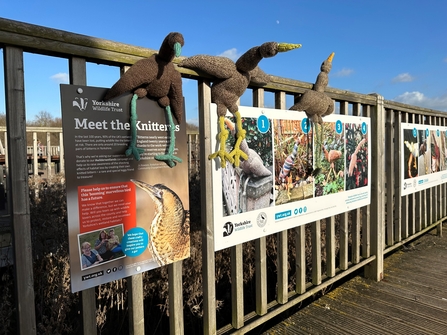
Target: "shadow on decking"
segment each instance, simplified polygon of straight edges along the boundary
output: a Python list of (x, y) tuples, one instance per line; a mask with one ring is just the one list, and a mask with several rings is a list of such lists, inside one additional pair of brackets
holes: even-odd
[(436, 236), (436, 229), (431, 231), (398, 250), (384, 260), (384, 279), (380, 282), (376, 282), (357, 276), (285, 319), (268, 330), (263, 330), (263, 335), (312, 334), (330, 335), (339, 334), (406, 334), (437, 334), (442, 335), (447, 333), (447, 225), (443, 224), (443, 237)]

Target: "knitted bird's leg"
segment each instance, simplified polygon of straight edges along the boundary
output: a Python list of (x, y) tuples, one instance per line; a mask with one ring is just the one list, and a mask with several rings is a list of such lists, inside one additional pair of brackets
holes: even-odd
[(241, 116), (238, 110), (237, 112), (233, 114), (235, 115), (236, 119), (236, 127), (237, 131), (236, 136), (237, 136), (237, 140), (232, 151), (231, 151), (229, 155), (234, 158), (234, 165), (239, 168), (240, 163), (240, 159), (241, 157), (245, 160), (249, 159), (248, 158), (247, 154), (243, 152), (240, 148), (241, 141), (242, 142), (245, 138), (246, 132), (247, 131), (242, 128), (242, 126)]
[(225, 127), (224, 120), (224, 116), (219, 116), (219, 127), (220, 131), (217, 136), (220, 141), (219, 151), (209, 155), (209, 160), (219, 157), (221, 161), (221, 167), (224, 168), (226, 167), (226, 160), (230, 162), (230, 163), (234, 163), (234, 161), (232, 157), (225, 151), (225, 144), (229, 134), (229, 132)]
[(175, 148), (175, 125), (173, 121), (172, 114), (170, 108), (170, 106), (166, 106), (165, 110), (168, 120), (170, 129), (170, 133), (169, 146), (167, 154), (161, 155), (157, 155), (153, 158), (160, 161), (165, 161), (168, 166), (172, 168), (172, 167), (176, 166), (177, 162), (182, 163), (182, 159), (178, 157), (173, 155)]
[(136, 102), (138, 98), (138, 94), (134, 94), (131, 100), (131, 114), (130, 118), (131, 132), (131, 141), (128, 148), (125, 152), (126, 156), (128, 156), (133, 155), (136, 160), (138, 161), (140, 160), (140, 156), (144, 151), (144, 149), (136, 147), (136, 131), (137, 133), (136, 125), (137, 117), (138, 117), (136, 113)]

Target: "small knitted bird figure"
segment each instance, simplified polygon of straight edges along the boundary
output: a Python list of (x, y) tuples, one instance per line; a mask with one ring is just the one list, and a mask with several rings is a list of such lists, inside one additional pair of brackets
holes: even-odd
[(172, 60), (180, 55), (184, 42), (183, 35), (177, 32), (172, 32), (166, 36), (160, 48), (159, 53), (138, 61), (109, 89), (104, 97), (104, 100), (109, 100), (131, 90), (134, 94), (131, 101), (131, 118), (130, 116), (132, 137), (129, 147), (126, 151), (127, 156), (133, 155), (136, 160), (140, 160), (140, 155), (144, 150), (136, 147), (136, 123), (137, 119), (136, 110), (136, 100), (145, 96), (158, 102), (159, 106), (165, 109), (169, 125), (170, 137), (169, 146), (167, 154), (155, 156), (155, 159), (166, 162), (170, 167), (174, 167), (177, 162), (183, 162), (180, 158), (173, 155), (175, 147), (175, 125), (172, 118), (172, 112), (179, 123), (182, 121), (183, 107), (182, 82), (180, 73), (174, 67)]
[(329, 81), (328, 74), (332, 67), (332, 60), (334, 56), (333, 52), (322, 64), (315, 83), (313, 86), (312, 90), (307, 90), (299, 97), (297, 102), (289, 110), (304, 111), (311, 121), (322, 125), (323, 121), (322, 117), (329, 115), (334, 112), (334, 103), (332, 99), (324, 93)]
[[(285, 52), (302, 46), (299, 44), (291, 44), (272, 42), (268, 42), (259, 46), (253, 47), (243, 54), (235, 63), (228, 58), (224, 57), (204, 55), (198, 55), (187, 58), (180, 62), (179, 66), (204, 72), (215, 77), (211, 89), (211, 101), (217, 104), (217, 113), (219, 117), (219, 132), (218, 137), (220, 141), (220, 146), (218, 151), (210, 155), (208, 159), (220, 158), (222, 168), (226, 167), (226, 160), (238, 167), (240, 163), (240, 158), (247, 159), (247, 155), (240, 149), (240, 145), (244, 138), (246, 132), (242, 127), (241, 116), (238, 110), (237, 101), (241, 97), (251, 81), (260, 85), (266, 85), (270, 79), (257, 65), (264, 58), (275, 56), (279, 52)], [(228, 109), (236, 117), (237, 139), (233, 149), (230, 153), (225, 151), (225, 143), (230, 132), (225, 128), (224, 119)]]
[(155, 259), (160, 266), (168, 264), (188, 257), (190, 252), (190, 238), (189, 234), (190, 228), (189, 215), (189, 211), (185, 211), (181, 200), (175, 192), (169, 188), (161, 184), (151, 185), (142, 181), (131, 179), (134, 184), (146, 192), (154, 202), (156, 207), (156, 212), (151, 224), (149, 236), (150, 238), (149, 247)]
[[(272, 172), (264, 166), (264, 162), (258, 153), (254, 150), (249, 147), (246, 139), (243, 139), (240, 144), (240, 149), (247, 155), (247, 159), (240, 162), (240, 167), (244, 172), (247, 176), (260, 177), (271, 176)], [(235, 125), (232, 121), (225, 117), (225, 123), (228, 128), (233, 135), (235, 135)]]

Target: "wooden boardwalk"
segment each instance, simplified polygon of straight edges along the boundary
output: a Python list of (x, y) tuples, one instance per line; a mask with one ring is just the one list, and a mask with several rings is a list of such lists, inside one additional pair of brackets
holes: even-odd
[(373, 335), (380, 334), (391, 334), (415, 335), (436, 334), (443, 335), (447, 334), (447, 226), (444, 222), (442, 239), (435, 235), (436, 230), (430, 232), (397, 251), (385, 259), (384, 279), (380, 282), (374, 282), (358, 276), (340, 286), (263, 333), (267, 335), (318, 334), (324, 335), (369, 334)]

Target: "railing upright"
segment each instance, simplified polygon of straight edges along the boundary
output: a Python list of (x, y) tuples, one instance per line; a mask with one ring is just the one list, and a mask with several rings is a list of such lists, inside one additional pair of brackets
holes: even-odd
[(24, 78), (23, 49), (6, 46), (4, 50), (5, 84), (8, 136), (8, 158), (13, 168), (9, 174), (9, 183), (8, 201), (11, 212), (14, 252), (15, 287), (17, 300), (18, 334), (29, 335), (36, 334), (36, 323), (34, 295), (33, 265), (30, 220), (30, 209), (26, 147), (26, 124)]
[(370, 157), (372, 161), (371, 170), (371, 179), (372, 181), (371, 188), (371, 253), (376, 259), (365, 266), (365, 277), (378, 281), (383, 280), (383, 249), (384, 251), (383, 239), (385, 220), (385, 176), (383, 172), (385, 167), (385, 149), (383, 145), (385, 142), (385, 116), (384, 99), (381, 95), (376, 95), (376, 104), (371, 116), (371, 128), (372, 148)]

